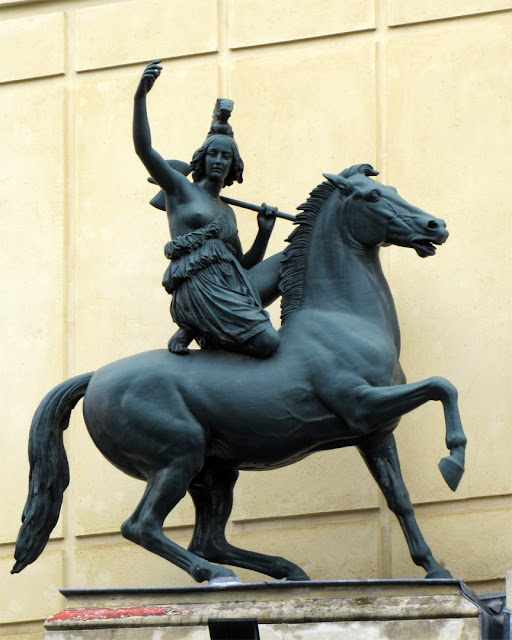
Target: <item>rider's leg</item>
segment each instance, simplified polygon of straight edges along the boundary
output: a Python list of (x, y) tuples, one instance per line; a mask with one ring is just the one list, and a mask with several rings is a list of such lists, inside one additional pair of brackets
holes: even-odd
[(279, 273), (283, 254), (281, 252), (266, 259), (259, 263), (249, 270), (250, 278), (252, 283), (258, 292), (264, 307), (268, 306), (278, 298), (280, 294), (279, 287)]
[(269, 326), (259, 333), (242, 343), (236, 343), (224, 345), (223, 348), (229, 351), (245, 354), (260, 358), (268, 358), (277, 352), (280, 342), (280, 337), (278, 333), (272, 326)]
[(194, 332), (188, 329), (180, 328), (173, 334), (168, 343), (168, 349), (172, 352), (181, 355), (185, 355), (189, 353), (188, 346), (195, 336)]
[(268, 328), (249, 339), (245, 344), (249, 350), (248, 352), (257, 357), (264, 358), (270, 357), (272, 355), (278, 350), (280, 343), (280, 337), (277, 331), (270, 325)]
[[(280, 337), (277, 331), (271, 325), (264, 330), (242, 343), (236, 343), (226, 344), (219, 348), (229, 351), (245, 354), (260, 358), (267, 358), (274, 354), (278, 349), (280, 342)], [(188, 346), (195, 337), (195, 333), (188, 329), (180, 328), (171, 338), (168, 343), (168, 350), (179, 355), (187, 355), (189, 352)], [(200, 341), (201, 347), (205, 345)]]

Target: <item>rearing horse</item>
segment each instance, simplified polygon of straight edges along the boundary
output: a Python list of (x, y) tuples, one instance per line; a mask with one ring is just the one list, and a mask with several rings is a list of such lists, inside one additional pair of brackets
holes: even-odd
[[(393, 432), (403, 415), (433, 399), (443, 402), (449, 456), (440, 461), (440, 470), (451, 489), (456, 490), (464, 469), (465, 438), (457, 406), (457, 391), (449, 381), (436, 377), (407, 385), (399, 363), (400, 335), (394, 303), (378, 258), (379, 245), (390, 244), (414, 248), (421, 257), (431, 256), (449, 235), (444, 222), (403, 201), (394, 188), (377, 183), (369, 177), (378, 174), (368, 165), (357, 165), (338, 175), (326, 175), (327, 180), (314, 189), (297, 218), (298, 226), (290, 236), (281, 267), (282, 314), (281, 345), (277, 354), (266, 360), (214, 351), (196, 351), (184, 358), (159, 349), (127, 358), (60, 384), (42, 400), (32, 423), (29, 450), (31, 468), (29, 494), (16, 547), (16, 573), (38, 558), (57, 520), (69, 476), (62, 435), (76, 402), (84, 395), (84, 415), (89, 433), (102, 454), (121, 471), (147, 482), (145, 494), (131, 517), (121, 526), (123, 536), (179, 566), (198, 581), (224, 582), (238, 580), (232, 571), (213, 562), (248, 568), (277, 578), (308, 579), (303, 570), (287, 560), (236, 548), (225, 539), (225, 527), (232, 508), (233, 489), (240, 470), (266, 470), (292, 464), (315, 452), (356, 445), (402, 527), (413, 561), (424, 568), (429, 579), (452, 576), (435, 560), (418, 527), (402, 476)], [(163, 520), (189, 490), (196, 508), (196, 524), (188, 551), (163, 536)]]

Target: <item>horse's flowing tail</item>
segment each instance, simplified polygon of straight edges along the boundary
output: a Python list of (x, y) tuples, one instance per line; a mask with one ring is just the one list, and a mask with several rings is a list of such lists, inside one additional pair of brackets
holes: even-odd
[(67, 380), (50, 391), (41, 402), (32, 421), (29, 440), (29, 460), (30, 464), (29, 493), (22, 517), (22, 525), (16, 542), (15, 555), (16, 562), (11, 573), (18, 573), (37, 559), (44, 549), (51, 533), (58, 520), (64, 492), (69, 483), (69, 468), (63, 441), (63, 432), (68, 426), (71, 412), (77, 403), (84, 395), (93, 374), (87, 373)]

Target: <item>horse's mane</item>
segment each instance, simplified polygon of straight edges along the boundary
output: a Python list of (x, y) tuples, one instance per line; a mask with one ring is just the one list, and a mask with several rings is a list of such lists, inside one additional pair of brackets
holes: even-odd
[[(318, 216), (325, 203), (336, 187), (328, 181), (324, 181), (312, 190), (307, 201), (296, 208), (301, 212), (296, 217), (297, 227), (286, 240), (289, 244), (283, 252), (283, 257), (280, 272), (280, 281), (279, 285), (282, 296), (281, 305), (281, 322), (285, 322), (291, 314), (300, 308), (302, 300), (306, 256), (312, 232)], [(370, 165), (365, 163), (351, 166), (343, 171), (340, 176), (347, 178), (359, 173), (369, 176), (379, 175)]]
[(304, 273), (306, 256), (311, 235), (319, 213), (324, 204), (335, 188), (331, 183), (325, 181), (314, 188), (306, 202), (296, 208), (301, 212), (296, 217), (296, 224), (298, 225), (286, 240), (289, 244), (283, 252), (282, 266), (280, 272), (280, 290), (282, 294), (281, 307), (281, 320), (283, 324), (294, 311), (299, 310), (302, 299)]

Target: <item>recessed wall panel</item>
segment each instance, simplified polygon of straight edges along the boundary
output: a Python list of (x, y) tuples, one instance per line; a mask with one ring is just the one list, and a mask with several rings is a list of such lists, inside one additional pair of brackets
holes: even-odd
[(59, 591), (63, 586), (62, 553), (58, 551), (45, 551), (35, 564), (30, 565), (20, 574), (13, 575), (9, 574), (13, 564), (12, 555), (0, 555), (0, 570), (2, 577), (0, 584), (0, 596), (2, 603), (0, 610), (0, 624), (11, 623), (21, 620), (43, 620), (62, 609), (63, 601)]
[[(512, 97), (507, 88), (512, 69), (511, 14), (501, 14), (489, 19), (462, 23), (457, 27), (444, 25), (421, 34), (402, 34), (391, 41), (389, 51), (389, 102), (388, 106), (389, 180), (408, 201), (446, 220), (451, 237), (435, 256), (421, 261), (412, 249), (392, 248), (390, 254), (391, 283), (402, 326), (403, 366), (411, 382), (435, 375), (447, 377), (458, 387), (462, 420), (468, 437), (466, 472), (456, 496), (480, 496), (510, 493), (512, 486), (507, 453), (511, 445), (512, 406), (508, 381), (511, 376), (512, 344), (509, 338), (512, 319), (510, 244), (512, 240), (512, 191), (508, 167), (512, 145)], [(445, 428), (441, 406), (437, 403), (406, 416), (397, 431), (405, 474), (414, 500), (427, 501), (452, 498), (437, 469), (438, 460), (447, 453), (444, 444)]]
[(229, 26), (230, 46), (234, 48), (351, 32), (375, 27), (374, 2), (370, 0), (346, 0), (342, 3), (337, 0), (284, 0), (271, 4), (266, 0), (230, 0)]
[(21, 521), (21, 515), (28, 488), (28, 435), (33, 413), (45, 394), (62, 379), (64, 334), (63, 311), (64, 207), (63, 188), (63, 91), (57, 87), (32, 86), (24, 84), (2, 88), (2, 113), (0, 117), (0, 166), (0, 192), (2, 233), (0, 237), (0, 295), (3, 302), (0, 306), (1, 345), (0, 396), (1, 413), (0, 449), (4, 452), (0, 475), (4, 487), (9, 488), (0, 495), (0, 511), (2, 515), (0, 542), (15, 541)]
[[(233, 125), (245, 166), (243, 185), (231, 187), (229, 195), (250, 202), (266, 202), (291, 213), (305, 200), (312, 189), (324, 180), (322, 172), (337, 173), (350, 165), (362, 162), (375, 163), (376, 143), (375, 54), (373, 43), (338, 43), (334, 46), (313, 48), (306, 52), (283, 51), (252, 56), (233, 63), (230, 81), (230, 96), (235, 102)], [(243, 246), (250, 246), (256, 233), (255, 217), (242, 211), (237, 215), (244, 223), (241, 233)], [(279, 221), (274, 232), (269, 253), (280, 251), (292, 229), (288, 222)], [(245, 218), (250, 219), (251, 227), (245, 225)]]
[(59, 12), (0, 21), (0, 83), (3, 82), (59, 74), (64, 72), (64, 12)]
[(393, 26), (410, 23), (466, 16), (511, 8), (509, 0), (432, 0), (428, 3), (423, 0), (389, 0), (388, 5), (388, 24)]
[(232, 516), (234, 520), (284, 516), (313, 513), (324, 513), (358, 509), (377, 508), (379, 503), (379, 495), (377, 486), (367, 469), (361, 457), (355, 449), (345, 449), (315, 454), (297, 464), (269, 472), (252, 472), (242, 473), (235, 489), (235, 505)]
[[(197, 584), (187, 573), (164, 559), (134, 544), (113, 544), (93, 546), (85, 548), (77, 548), (74, 552), (74, 560), (76, 571), (72, 579), (72, 587), (77, 588), (110, 588), (133, 588), (183, 586), (191, 586)], [(173, 541), (185, 548), (188, 546), (189, 539), (174, 535)]]
[(76, 11), (76, 67), (77, 71), (119, 65), (159, 58), (166, 58), (214, 51), (217, 47), (217, 4), (215, 0), (194, 0), (193, 4), (186, 0), (137, 0), (125, 2), (107, 3), (95, 6), (81, 8)]
[(1, 5), (22, 4), (36, 2), (44, 2), (47, 0), (0, 0), (0, 7)]
[[(509, 532), (512, 525), (512, 510), (483, 510), (472, 512), (418, 517), (418, 523), (437, 561), (444, 564), (454, 577), (466, 581), (490, 580), (503, 578), (505, 572), (512, 561), (512, 540)], [(393, 521), (391, 534), (392, 546), (392, 578), (423, 578), (426, 573), (412, 562), (402, 533), (397, 523)]]
[[(299, 566), (314, 580), (370, 579), (379, 577), (379, 525), (375, 522), (355, 522), (316, 526), (313, 521), (309, 527), (290, 524), (289, 528), (272, 528), (267, 530), (238, 533), (234, 531), (229, 540), (235, 546), (270, 555), (283, 557)], [(264, 579), (261, 574), (246, 570), (235, 569), (236, 574), (245, 582), (255, 582)]]

